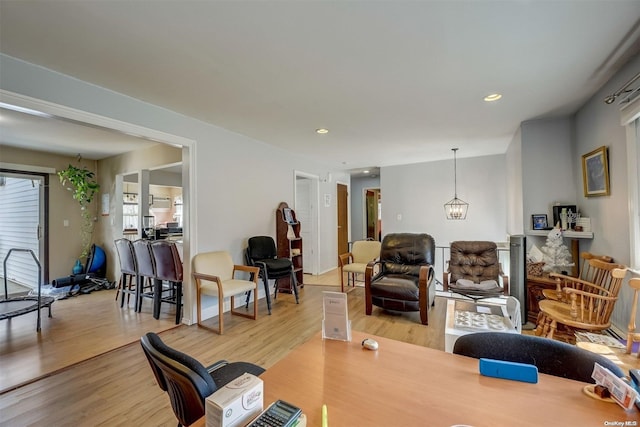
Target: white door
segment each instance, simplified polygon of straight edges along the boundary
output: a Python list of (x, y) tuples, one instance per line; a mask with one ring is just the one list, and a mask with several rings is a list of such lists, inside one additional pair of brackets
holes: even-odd
[[(4, 263), (5, 258), (10, 249), (14, 248), (31, 250), (42, 265), (43, 277), (39, 278), (37, 265), (30, 254), (25, 252), (12, 252), (7, 261), (7, 279), (28, 287), (35, 289), (40, 281), (44, 282), (49, 278), (46, 269), (47, 264), (43, 256), (45, 244), (44, 197), (44, 176), (7, 172), (0, 172), (0, 262)], [(3, 268), (2, 273), (3, 281), (5, 273)]]
[(302, 239), (303, 251), (303, 273), (310, 274), (317, 274), (317, 202), (316, 179), (303, 176), (296, 176), (295, 195), (295, 209), (296, 217), (301, 224), (300, 233)]

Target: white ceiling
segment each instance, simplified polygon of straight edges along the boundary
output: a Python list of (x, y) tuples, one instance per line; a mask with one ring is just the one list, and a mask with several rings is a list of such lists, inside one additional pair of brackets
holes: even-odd
[[(570, 115), (590, 97), (639, 49), (640, 1), (565, 0), (547, 1), (285, 1), (140, 1), (114, 2), (0, 1), (0, 52), (234, 131), (343, 169), (393, 165), (452, 158), (451, 148), (459, 147), (458, 157), (503, 153), (522, 121)], [(485, 103), (482, 97), (498, 91), (504, 95), (499, 102)], [(37, 135), (21, 136), (20, 144), (36, 144)], [(319, 136), (313, 131), (323, 126), (331, 132)], [(85, 158), (91, 149), (85, 139)]]

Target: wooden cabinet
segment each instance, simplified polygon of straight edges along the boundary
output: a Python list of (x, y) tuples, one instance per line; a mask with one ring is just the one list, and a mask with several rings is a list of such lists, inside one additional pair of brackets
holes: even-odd
[(538, 302), (544, 298), (542, 291), (545, 289), (556, 289), (556, 282), (547, 276), (542, 276), (538, 277), (530, 276), (527, 279), (527, 320), (536, 325), (539, 309)]
[[(297, 219), (294, 211), (288, 207), (287, 203), (281, 202), (276, 211), (276, 229), (278, 257), (285, 257), (291, 259), (293, 266), (297, 282), (299, 287), (303, 287), (303, 241), (300, 235), (300, 230), (301, 224)], [(286, 290), (283, 288), (279, 285), (279, 290)]]

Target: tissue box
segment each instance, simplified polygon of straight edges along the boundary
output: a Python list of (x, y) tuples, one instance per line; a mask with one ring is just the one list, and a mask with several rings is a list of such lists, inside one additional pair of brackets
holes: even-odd
[(245, 373), (215, 392), (205, 400), (205, 407), (206, 427), (231, 427), (244, 426), (263, 411), (263, 381), (257, 377), (251, 374)]

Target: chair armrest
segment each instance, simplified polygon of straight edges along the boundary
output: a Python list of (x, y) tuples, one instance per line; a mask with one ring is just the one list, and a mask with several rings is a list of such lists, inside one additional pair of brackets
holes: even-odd
[(580, 290), (574, 288), (566, 287), (562, 290), (569, 296), (572, 294), (578, 295), (584, 298), (592, 298), (595, 300), (601, 299), (602, 300), (616, 300), (618, 296), (614, 297), (610, 296), (610, 291), (607, 290), (594, 285), (595, 288), (599, 288), (601, 292), (607, 293), (605, 295), (596, 293), (590, 291)]
[(208, 281), (215, 282), (220, 286), (222, 282), (218, 276), (211, 275), (200, 273), (195, 272), (191, 275), (197, 280), (204, 280)]
[(211, 365), (206, 367), (207, 372), (211, 373), (216, 370), (230, 363), (226, 360), (220, 360)]
[(351, 252), (347, 252), (349, 253), (346, 253), (339, 255), (338, 259), (339, 261), (339, 266), (342, 267), (347, 264), (349, 263), (349, 261), (353, 259), (353, 256)]
[(425, 289), (429, 287), (433, 281), (433, 276), (434, 270), (432, 266), (430, 265), (424, 265), (420, 267), (419, 274), (419, 287), (422, 282), (426, 285)]
[(238, 265), (234, 265), (234, 272), (233, 272), (235, 275), (235, 271), (242, 271), (250, 273), (254, 275), (253, 277), (254, 277), (253, 281), (257, 282), (257, 274), (258, 276), (260, 270), (259, 267), (253, 266)]
[(556, 282), (558, 288), (563, 290), (570, 289), (582, 288), (583, 290), (586, 288), (593, 290), (589, 293), (593, 293), (593, 291), (603, 292), (610, 293), (607, 289), (585, 280), (569, 276), (565, 276), (561, 277), (556, 277)]

